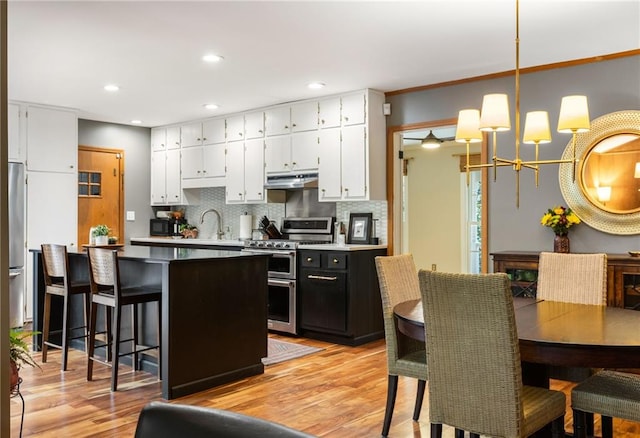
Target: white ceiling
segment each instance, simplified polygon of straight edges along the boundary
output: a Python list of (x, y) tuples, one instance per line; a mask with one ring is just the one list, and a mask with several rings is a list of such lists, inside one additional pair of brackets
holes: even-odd
[[(442, 0), (372, 2), (312, 1), (196, 1), (107, 1), (40, 1), (8, 0), (8, 46), (9, 99), (75, 108), (81, 118), (127, 124), (133, 119), (142, 119), (142, 126), (156, 126), (248, 110), (274, 104), (366, 88), (390, 91), (510, 70), (515, 66), (515, 0), (478, 1)], [(620, 52), (640, 48), (640, 0), (520, 0), (520, 66), (525, 67)], [(223, 63), (204, 65), (201, 55), (211, 52), (224, 56)], [(306, 89), (307, 82), (323, 81), (328, 85), (318, 92)], [(108, 93), (101, 88), (109, 82), (122, 87), (118, 93)], [(204, 103), (216, 103), (221, 107), (214, 111), (203, 109)]]

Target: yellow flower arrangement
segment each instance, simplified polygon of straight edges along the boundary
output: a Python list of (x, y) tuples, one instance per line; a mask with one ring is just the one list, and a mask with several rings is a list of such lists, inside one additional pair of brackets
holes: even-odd
[(551, 209), (548, 209), (541, 219), (541, 224), (544, 226), (550, 227), (556, 235), (567, 235), (569, 228), (580, 223), (581, 222), (577, 215), (569, 208), (566, 208), (562, 206), (557, 206)]

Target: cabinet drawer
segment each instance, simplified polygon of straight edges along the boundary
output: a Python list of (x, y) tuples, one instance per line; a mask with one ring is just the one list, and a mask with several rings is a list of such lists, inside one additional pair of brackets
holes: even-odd
[(321, 258), (320, 253), (311, 253), (307, 252), (301, 255), (301, 266), (304, 267), (308, 267), (319, 268), (321, 265)]
[(339, 253), (328, 253), (326, 263), (326, 269), (338, 269), (343, 270), (347, 268), (347, 255)]

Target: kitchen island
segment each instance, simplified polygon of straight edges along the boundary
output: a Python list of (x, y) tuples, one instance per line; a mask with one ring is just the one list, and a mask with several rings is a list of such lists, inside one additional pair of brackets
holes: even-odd
[[(265, 372), (261, 359), (267, 356), (267, 271), (268, 255), (248, 254), (232, 251), (136, 246), (126, 246), (118, 250), (122, 285), (153, 285), (162, 287), (161, 379), (163, 399), (173, 399), (245, 377)], [(34, 330), (41, 331), (44, 296), (44, 283), (40, 250), (31, 250), (34, 264)], [(88, 280), (89, 273), (86, 251), (72, 251), (68, 254), (73, 278)], [(157, 310), (141, 308), (140, 314), (144, 330), (143, 338), (156, 339)], [(145, 367), (157, 368), (154, 358), (149, 355), (145, 357)], [(52, 310), (52, 331), (60, 326), (60, 319), (54, 319), (53, 315), (63, 313)], [(76, 320), (81, 317), (81, 301), (74, 303)]]

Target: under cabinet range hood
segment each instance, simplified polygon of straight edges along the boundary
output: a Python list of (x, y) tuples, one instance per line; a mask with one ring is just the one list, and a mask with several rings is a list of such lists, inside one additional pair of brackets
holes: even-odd
[(265, 189), (295, 189), (314, 188), (318, 187), (318, 172), (292, 172), (292, 173), (268, 175), (265, 185)]

